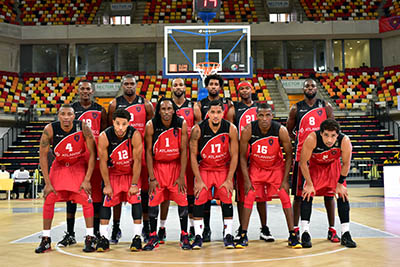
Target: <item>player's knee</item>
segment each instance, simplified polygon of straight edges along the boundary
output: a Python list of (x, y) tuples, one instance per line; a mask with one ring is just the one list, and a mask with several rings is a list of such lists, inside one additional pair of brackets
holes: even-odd
[(291, 208), (291, 203), (290, 198), (286, 191), (284, 190), (279, 190), (278, 194), (282, 204), (282, 207), (286, 209), (287, 208)]
[(195, 199), (195, 197), (191, 195), (188, 195), (187, 198), (188, 203), (189, 207), (190, 205), (194, 205)]
[(204, 216), (204, 204), (200, 205), (194, 205), (193, 210), (193, 216), (197, 218), (203, 218)]
[(77, 204), (75, 203), (70, 202), (72, 201), (68, 201), (66, 206), (67, 212), (67, 213), (71, 214), (75, 214), (77, 209)]
[(141, 203), (135, 203), (137, 204), (132, 204), (131, 211), (131, 213), (133, 220), (140, 220), (142, 216), (142, 207)]
[(222, 210), (223, 216), (224, 218), (228, 218), (233, 217), (233, 208), (232, 204), (228, 204), (222, 203)]
[(83, 214), (85, 218), (89, 218), (94, 216), (94, 212), (93, 205), (91, 204), (84, 204), (86, 205), (82, 205), (83, 210)]
[(156, 218), (158, 217), (159, 211), (159, 207), (158, 205), (156, 206), (150, 206), (148, 207), (148, 211), (149, 217)]
[(102, 206), (100, 210), (100, 219), (105, 220), (110, 220), (111, 216), (111, 209), (110, 207), (106, 207)]
[(334, 197), (332, 196), (324, 196), (324, 201), (327, 201), (325, 202), (329, 201), (333, 201)]
[(188, 216), (188, 206), (178, 206), (178, 210), (179, 216), (180, 218)]
[(300, 196), (294, 196), (294, 201), (300, 203), (302, 201), (302, 197)]

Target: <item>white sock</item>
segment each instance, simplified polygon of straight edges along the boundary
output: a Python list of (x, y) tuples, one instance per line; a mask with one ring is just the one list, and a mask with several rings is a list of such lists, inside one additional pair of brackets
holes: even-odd
[(348, 223), (342, 223), (341, 226), (341, 232), (342, 236), (345, 232), (349, 231), (349, 228), (350, 224)]
[(190, 218), (189, 219), (189, 227), (194, 227), (194, 220)]
[(105, 237), (108, 238), (108, 225), (100, 225), (100, 235)]
[(224, 219), (225, 232), (225, 236), (224, 236), (225, 238), (227, 234), (233, 235), (232, 234), (232, 229), (233, 219)]
[(202, 236), (203, 234), (203, 219), (199, 220), (194, 220), (195, 234), (195, 235), (199, 235)]
[(135, 235), (141, 236), (142, 229), (142, 225), (141, 223), (139, 224), (135, 224), (134, 222), (133, 227), (133, 237), (137, 236)]
[(161, 228), (165, 228), (166, 220), (160, 220), (160, 226)]
[(94, 236), (94, 228), (93, 227), (91, 228), (86, 228), (86, 235), (89, 236)]
[(309, 225), (310, 225), (309, 221), (303, 220), (301, 220), (300, 225), (301, 225), (300, 230), (301, 228), (301, 233), (305, 232), (305, 231), (309, 232)]
[(50, 237), (50, 234), (51, 230), (43, 230), (42, 232), (42, 236), (45, 237)]

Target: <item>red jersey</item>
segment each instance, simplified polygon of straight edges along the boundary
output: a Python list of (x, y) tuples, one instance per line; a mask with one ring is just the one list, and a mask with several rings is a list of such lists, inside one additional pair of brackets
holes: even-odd
[(158, 123), (156, 119), (152, 119), (153, 127), (154, 131), (153, 138), (152, 147), (154, 159), (158, 161), (168, 162), (180, 158), (181, 139), (183, 119), (177, 116), (175, 121), (174, 118), (171, 126), (167, 129), (160, 120)]
[(320, 165), (330, 164), (338, 160), (340, 161), (341, 153), (341, 145), (344, 135), (340, 133), (335, 144), (331, 147), (330, 148), (326, 146), (323, 142), (322, 137), (319, 130), (315, 132), (317, 137), (317, 144), (312, 153), (312, 155), (309, 161), (310, 163), (310, 167), (315, 164)]
[(82, 107), (82, 106), (79, 101), (72, 104), (75, 113), (75, 117), (79, 120), (85, 122), (91, 129), (97, 143), (99, 135), (100, 135), (101, 127), (101, 115), (103, 108), (102, 106), (97, 103), (93, 102), (92, 103), (90, 107), (86, 108)]
[(131, 118), (129, 122), (130, 126), (132, 126), (142, 134), (142, 138), (144, 136), (146, 120), (146, 115), (147, 115), (145, 107), (145, 101), (143, 97), (138, 95), (137, 95), (132, 103), (130, 103), (123, 97), (125, 96), (120, 96), (116, 98), (116, 109), (121, 108), (123, 108), (131, 113)]
[(256, 103), (253, 102), (251, 106), (247, 106), (245, 103), (241, 102), (234, 102), (235, 114), (234, 123), (238, 130), (239, 138), (240, 140), (241, 132), (245, 126), (256, 120), (257, 116), (257, 110)]
[[(207, 113), (210, 107), (209, 103), (211, 102), (208, 97), (206, 97), (200, 101), (201, 107), (201, 112), (202, 120), (204, 120), (208, 118), (208, 114)], [(220, 101), (222, 101), (224, 108), (224, 113), (223, 117), (225, 120), (228, 112), (229, 107), (228, 102), (229, 101), (225, 98), (219, 98)]]
[(190, 138), (190, 136), (191, 130), (194, 125), (194, 115), (193, 104), (191, 101), (187, 100), (185, 100), (185, 101), (180, 107), (178, 106), (174, 103), (176, 112), (177, 115), (181, 117), (186, 121), (188, 134), (188, 138)]
[(209, 125), (209, 119), (206, 119), (199, 124), (201, 133), (199, 141), (199, 152), (198, 159), (200, 164), (200, 168), (207, 170), (215, 170), (219, 168), (225, 168), (229, 167), (230, 159), (230, 138), (229, 136), (230, 122), (222, 119), (220, 127), (216, 133), (212, 131)]

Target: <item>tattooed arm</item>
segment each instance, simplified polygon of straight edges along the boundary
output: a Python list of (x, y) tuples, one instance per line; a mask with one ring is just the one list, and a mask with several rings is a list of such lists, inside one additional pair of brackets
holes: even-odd
[(50, 148), (50, 144), (52, 143), (53, 139), (53, 129), (50, 123), (44, 128), (40, 141), (40, 148), (39, 152), (40, 158), (40, 165), (45, 183), (44, 194), (44, 198), (46, 198), (49, 193), (52, 192), (56, 193), (55, 189), (52, 187), (51, 182), (49, 176), (49, 168), (48, 155)]

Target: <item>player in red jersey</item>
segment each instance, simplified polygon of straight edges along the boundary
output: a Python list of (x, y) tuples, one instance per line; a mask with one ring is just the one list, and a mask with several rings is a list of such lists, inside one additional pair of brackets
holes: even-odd
[[(116, 109), (123, 108), (130, 112), (131, 116), (129, 121), (129, 125), (132, 126), (141, 133), (143, 141), (144, 142), (145, 123), (154, 117), (154, 111), (153, 106), (150, 102), (139, 95), (136, 95), (136, 88), (137, 84), (134, 76), (130, 75), (127, 75), (122, 79), (121, 86), (123, 90), (123, 95), (115, 98), (110, 104), (108, 114), (108, 125), (111, 126), (112, 122), (113, 114)], [(149, 232), (148, 205), (148, 175), (147, 168), (145, 164), (145, 153), (143, 150), (142, 161), (142, 165), (140, 178), (142, 187), (141, 190), (142, 203), (143, 219), (143, 234), (146, 242), (148, 240)], [(119, 227), (121, 212), (121, 205), (118, 205), (113, 208), (113, 230), (110, 242), (116, 244), (121, 236), (121, 231)]]
[[(296, 234), (299, 234), (299, 230), (298, 223), (299, 223), (301, 199), (302, 181), (302, 176), (299, 164), (300, 156), (300, 152), (304, 141), (310, 133), (319, 129), (321, 122), (328, 118), (334, 119), (332, 106), (328, 103), (316, 97), (317, 91), (317, 85), (315, 81), (311, 79), (306, 79), (304, 82), (303, 88), (305, 99), (292, 105), (287, 122), (287, 127), (290, 136), (295, 142), (295, 161), (293, 169), (292, 182), (292, 195), (294, 195), (293, 205), (294, 217), (294, 222)], [(335, 219), (335, 203), (333, 197), (326, 196), (324, 197), (325, 207), (327, 211), (328, 221), (329, 224), (328, 237), (332, 242), (341, 242), (334, 227)], [(295, 137), (294, 131), (297, 133)]]
[(100, 159), (100, 169), (102, 174), (104, 185), (103, 194), (103, 203), (100, 214), (100, 233), (101, 237), (98, 241), (96, 250), (100, 252), (107, 251), (109, 248), (108, 233), (107, 229), (111, 215), (111, 207), (119, 205), (123, 202), (127, 202), (132, 204), (133, 232), (133, 239), (130, 248), (133, 251), (141, 250), (141, 219), (142, 215), (140, 189), (141, 184), (139, 179), (140, 175), (142, 152), (143, 148), (142, 143), (142, 137), (139, 131), (129, 125), (130, 113), (123, 109), (117, 109), (113, 114), (113, 125), (102, 132), (99, 138), (98, 150)]
[[(86, 123), (91, 129), (97, 145), (99, 133), (107, 127), (107, 115), (105, 109), (100, 105), (92, 100), (94, 92), (93, 84), (90, 81), (84, 80), (78, 84), (79, 101), (72, 104), (75, 112), (75, 118)], [(94, 230), (95, 236), (99, 237), (100, 212), (102, 197), (102, 179), (99, 167), (98, 160), (96, 160), (96, 164), (90, 181), (91, 183), (91, 197), (93, 202), (94, 214)], [(64, 247), (75, 244), (76, 243), (74, 229), (75, 219), (75, 215), (77, 207), (76, 203), (69, 201), (67, 203), (67, 212), (66, 216), (67, 226), (67, 231), (62, 240), (57, 243), (57, 246)], [(85, 156), (87, 161), (90, 155), (88, 152)]]
[[(249, 81), (243, 81), (238, 84), (237, 88), (241, 101), (237, 102), (234, 102), (233, 106), (229, 109), (227, 116), (227, 120), (235, 124), (238, 130), (240, 141), (241, 132), (244, 128), (247, 125), (256, 119), (257, 113), (257, 104), (252, 99), (252, 93), (253, 87)], [(259, 215), (261, 226), (260, 239), (269, 242), (273, 242), (274, 238), (271, 234), (267, 224), (267, 209), (266, 202), (259, 201), (257, 204), (257, 208)], [(237, 207), (239, 218), (239, 223), (241, 222), (243, 206), (244, 204), (244, 182), (242, 173), (240, 168), (240, 164), (238, 164), (238, 168), (236, 172), (236, 183), (235, 183)], [(239, 226), (235, 239), (240, 239), (242, 226)]]
[[(201, 119), (204, 120), (208, 117), (208, 111), (210, 107), (210, 101), (217, 100), (222, 102), (224, 110), (223, 117), (225, 120), (227, 115), (229, 108), (233, 105), (231, 100), (224, 98), (220, 97), (220, 93), (223, 88), (224, 84), (224, 80), (221, 76), (217, 74), (213, 74), (206, 77), (204, 81), (206, 87), (208, 92), (208, 96), (195, 104), (201, 111)], [(211, 206), (211, 201), (207, 201), (207, 202), (204, 206), (204, 225), (203, 238), (203, 242), (211, 242), (210, 214)]]
[(340, 126), (334, 119), (327, 119), (321, 123), (320, 130), (310, 133), (306, 139), (301, 150), (300, 165), (305, 181), (302, 192), (301, 215), (301, 229), (302, 231), (301, 240), (303, 247), (308, 248), (312, 247), (311, 237), (309, 231), (309, 226), (312, 208), (313, 196), (332, 196), (337, 195), (337, 200), (338, 212), (341, 224), (341, 244), (347, 247), (352, 248), (356, 247), (356, 243), (352, 239), (349, 230), (350, 212), (350, 208), (347, 189), (345, 180), (350, 168), (352, 150), (352, 146), (349, 138), (340, 132)]
[[(250, 123), (242, 130), (240, 141), (240, 162), (244, 180), (244, 191), (245, 195), (241, 221), (242, 231), (239, 239), (235, 241), (235, 248), (244, 248), (247, 244), (247, 230), (254, 201), (263, 202), (277, 194), (281, 201), (289, 232), (289, 246), (296, 248), (302, 248), (294, 231), (293, 220), (293, 212), (291, 208), (289, 193), (289, 174), (292, 162), (292, 147), (287, 129), (278, 122), (272, 121), (273, 115), (271, 107), (266, 103), (260, 103), (257, 108), (257, 120)], [(282, 146), (285, 153), (285, 161), (283, 158), (281, 147)]]
[[(35, 250), (36, 253), (42, 253), (51, 249), (51, 243), (50, 232), (52, 221), (54, 214), (54, 206), (56, 202), (63, 202), (72, 201), (82, 205), (86, 226), (86, 237), (83, 251), (87, 252), (91, 252), (95, 250), (95, 240), (93, 228), (93, 208), (92, 201), (90, 197), (91, 191), (90, 179), (92, 175), (95, 163), (95, 155), (96, 155), (94, 138), (90, 128), (83, 122), (74, 119), (75, 117), (74, 110), (70, 105), (64, 104), (58, 111), (58, 121), (48, 124), (45, 128), (41, 137), (40, 146), (40, 165), (45, 183), (44, 194), (45, 201), (43, 207), (43, 231), (41, 243)], [(49, 174), (48, 154), (51, 143), (55, 157)], [(87, 164), (84, 155), (86, 148), (88, 149), (90, 154), (89, 160)]]
[[(172, 98), (175, 110), (177, 115), (181, 117), (185, 120), (187, 125), (188, 139), (189, 140), (192, 127), (197, 123), (201, 121), (201, 112), (198, 106), (191, 101), (185, 98), (185, 94), (186, 88), (184, 80), (181, 78), (175, 78), (172, 82)], [(187, 164), (186, 171), (187, 194), (188, 206), (189, 225), (190, 229), (189, 234), (189, 238), (194, 238), (193, 210), (194, 200), (194, 177), (192, 169), (190, 164)], [(168, 214), (169, 205), (169, 201), (165, 201), (161, 204), (160, 213), (160, 227), (158, 231), (158, 235), (159, 243), (162, 244), (165, 242), (166, 236), (166, 232), (165, 225)], [(187, 154), (188, 158), (188, 162), (190, 162), (189, 155), (189, 151)]]
[[(223, 105), (221, 101), (216, 100), (210, 102), (210, 108), (208, 112), (208, 118), (193, 127), (190, 142), (191, 163), (195, 178), (195, 186), (194, 190), (195, 196), (195, 203), (193, 212), (194, 216), (194, 223), (196, 236), (192, 245), (192, 249), (200, 249), (202, 246), (202, 224), (204, 205), (209, 200), (214, 198), (221, 200), (222, 213), (224, 220), (224, 244), (226, 248), (234, 248), (232, 232), (233, 210), (232, 204), (233, 176), (237, 167), (238, 155), (238, 136), (236, 127), (231, 123), (223, 119)], [(212, 189), (214, 189), (214, 197), (212, 194)]]
[(180, 244), (183, 249), (191, 249), (189, 238), (187, 233), (188, 211), (188, 204), (187, 200), (185, 175), (187, 162), (187, 126), (185, 120), (178, 116), (175, 112), (172, 100), (163, 98), (157, 104), (156, 109), (155, 118), (147, 123), (145, 136), (146, 142), (146, 157), (149, 174), (149, 189), (150, 199), (149, 204), (150, 232), (150, 238), (143, 250), (152, 250), (158, 246), (159, 242), (158, 236), (156, 232), (157, 228), (157, 221), (159, 210), (159, 205), (165, 201), (173, 200), (177, 203), (181, 229)]

